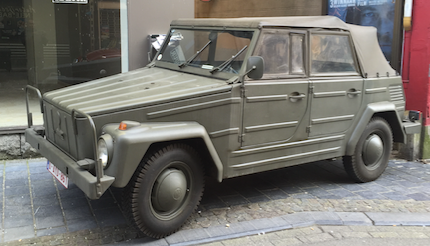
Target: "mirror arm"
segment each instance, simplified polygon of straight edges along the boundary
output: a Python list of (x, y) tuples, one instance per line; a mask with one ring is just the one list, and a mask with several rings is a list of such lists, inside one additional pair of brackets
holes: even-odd
[(255, 70), (257, 68), (254, 64), (254, 66), (252, 66), (252, 68), (245, 72), (244, 76), (248, 75), (251, 71)]

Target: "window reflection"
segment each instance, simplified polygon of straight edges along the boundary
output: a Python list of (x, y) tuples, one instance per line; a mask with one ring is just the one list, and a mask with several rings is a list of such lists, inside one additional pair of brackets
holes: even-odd
[[(25, 100), (24, 89), (28, 84), (37, 87), (42, 93), (47, 91), (119, 73), (121, 72), (120, 0), (89, 0), (87, 4), (55, 4), (50, 1), (28, 0), (1, 0), (0, 5), (0, 114), (5, 117), (0, 118), (0, 127), (21, 126), (26, 125)], [(38, 112), (37, 103), (31, 103), (35, 112)], [(43, 123), (37, 119), (36, 115), (36, 124)]]
[(311, 38), (311, 57), (312, 55), (311, 72), (314, 73), (331, 73), (352, 72), (356, 72), (356, 69), (348, 36), (334, 35), (318, 35), (314, 34)]

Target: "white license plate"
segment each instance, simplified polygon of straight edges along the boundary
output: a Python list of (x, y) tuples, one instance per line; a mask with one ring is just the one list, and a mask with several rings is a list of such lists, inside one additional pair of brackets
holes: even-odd
[(47, 164), (47, 169), (62, 185), (66, 188), (68, 188), (68, 177), (64, 174), (53, 164), (48, 161)]

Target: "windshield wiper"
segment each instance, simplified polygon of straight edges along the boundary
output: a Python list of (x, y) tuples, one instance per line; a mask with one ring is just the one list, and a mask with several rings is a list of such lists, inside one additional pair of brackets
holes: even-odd
[(244, 47), (233, 56), (229, 59), (224, 62), (220, 65), (216, 67), (209, 71), (212, 73), (216, 72), (217, 71), (221, 71), (223, 70), (235, 59), (249, 46), (245, 45)]
[(209, 40), (205, 45), (206, 46), (204, 46), (191, 57), (185, 62), (180, 64), (179, 67), (181, 68), (187, 65), (193, 61), (203, 50), (207, 48), (212, 41), (213, 40)]

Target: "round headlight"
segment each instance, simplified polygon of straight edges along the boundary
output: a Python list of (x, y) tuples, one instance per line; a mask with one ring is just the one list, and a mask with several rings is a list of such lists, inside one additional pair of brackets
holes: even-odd
[(100, 137), (98, 142), (97, 147), (98, 159), (100, 159), (104, 168), (106, 168), (109, 164), (112, 158), (113, 148), (113, 141), (111, 136), (106, 134)]

